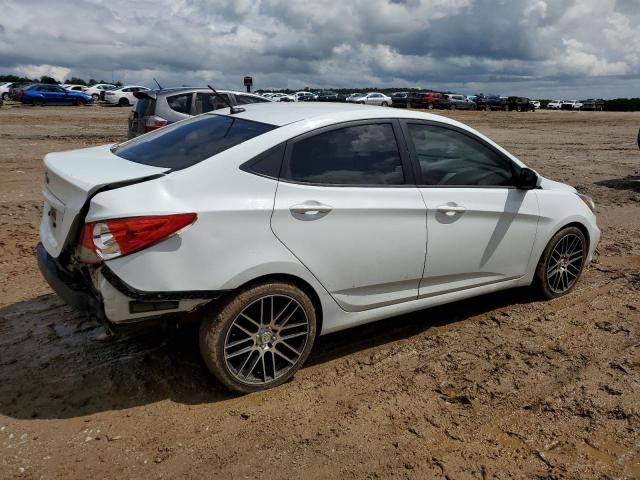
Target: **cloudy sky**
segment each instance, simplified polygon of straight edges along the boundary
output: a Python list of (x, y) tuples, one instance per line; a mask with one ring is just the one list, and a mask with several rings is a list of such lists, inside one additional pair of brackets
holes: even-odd
[(0, 0), (0, 74), (15, 73), (34, 77), (46, 74), (62, 80), (70, 76), (121, 80), (125, 83), (151, 85), (154, 76), (165, 86), (212, 84), (218, 87), (242, 89), (242, 76), (252, 74), (257, 88), (350, 87), (422, 87), (472, 93), (524, 94), (533, 98), (567, 98), (640, 96), (640, 0), (237, 0), (233, 1), (211, 0)]

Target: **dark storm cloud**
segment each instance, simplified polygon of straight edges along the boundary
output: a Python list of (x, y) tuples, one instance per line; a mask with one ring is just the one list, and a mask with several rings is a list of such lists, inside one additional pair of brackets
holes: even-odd
[[(220, 86), (241, 88), (242, 75), (253, 74), (257, 87), (417, 86), (470, 91), (519, 91), (533, 96), (533, 91), (550, 97), (573, 88), (577, 96), (607, 96), (612, 91), (637, 95), (640, 61), (639, 0), (355, 0), (351, 1), (317, 0), (312, 4), (298, 0), (246, 0), (224, 1), (188, 0), (138, 0), (134, 5), (124, 0), (60, 0), (53, 9), (48, 0), (32, 0), (27, 8), (24, 2), (12, 2), (3, 6), (3, 22), (0, 26), (0, 66), (5, 73), (114, 78), (131, 83), (150, 83), (154, 76), (167, 85), (214, 83)], [(39, 22), (33, 22), (32, 11), (39, 11)]]

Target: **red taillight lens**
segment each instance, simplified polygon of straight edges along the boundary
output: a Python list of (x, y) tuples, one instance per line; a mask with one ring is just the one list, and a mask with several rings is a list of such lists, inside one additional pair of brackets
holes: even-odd
[(100, 261), (120, 257), (148, 247), (177, 233), (194, 222), (198, 216), (194, 213), (185, 213), (182, 214), (123, 218), (85, 224), (81, 235), (80, 248), (80, 260), (86, 263), (99, 263)]
[(164, 118), (157, 116), (153, 115), (148, 117), (145, 123), (145, 132), (149, 132), (160, 128), (167, 125), (168, 121)]

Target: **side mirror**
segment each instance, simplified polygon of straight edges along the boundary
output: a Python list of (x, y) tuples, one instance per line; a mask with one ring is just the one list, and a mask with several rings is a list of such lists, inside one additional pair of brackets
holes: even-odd
[(521, 169), (517, 179), (517, 186), (518, 188), (527, 190), (531, 189), (535, 189), (538, 185), (539, 178), (537, 174), (530, 168), (525, 167)]

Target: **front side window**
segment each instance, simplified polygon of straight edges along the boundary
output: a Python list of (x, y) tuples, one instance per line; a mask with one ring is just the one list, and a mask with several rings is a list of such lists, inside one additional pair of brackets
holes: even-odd
[(136, 138), (118, 146), (112, 150), (115, 155), (134, 162), (152, 166), (170, 168), (174, 170), (180, 170), (196, 164), (223, 151), (276, 128), (275, 126), (227, 116), (215, 115), (207, 115), (182, 121)]
[(511, 163), (483, 144), (467, 135), (448, 128), (422, 124), (408, 124), (410, 139), (415, 149), (421, 172), (423, 185), (444, 186), (514, 186), (514, 174)]
[(228, 107), (228, 103), (225, 103), (221, 97), (223, 95), (228, 101), (228, 97), (226, 94), (219, 94), (217, 95), (212, 92), (211, 93), (205, 92), (207, 93), (197, 93), (195, 101), (195, 110), (194, 115), (205, 113), (215, 110), (223, 108)]
[(398, 148), (392, 125), (388, 123), (360, 125), (335, 129), (300, 140), (294, 144), (285, 178), (296, 182), (331, 185), (397, 185), (404, 184), (405, 180)]
[(256, 96), (246, 95), (236, 95), (236, 100), (238, 105), (252, 104), (257, 103), (263, 103), (268, 102), (268, 100)]
[(167, 97), (167, 102), (170, 108), (176, 112), (185, 114), (189, 115), (191, 112), (191, 107), (192, 93), (186, 93), (188, 94), (183, 94), (171, 96)]

